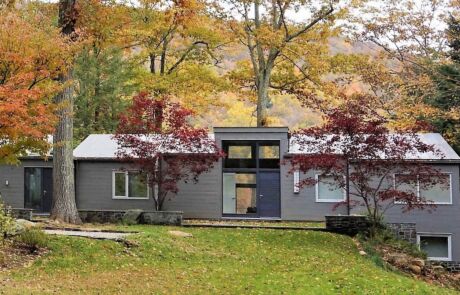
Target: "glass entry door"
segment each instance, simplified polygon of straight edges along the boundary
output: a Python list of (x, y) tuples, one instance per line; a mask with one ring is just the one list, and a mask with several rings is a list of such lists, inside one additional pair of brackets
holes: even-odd
[(24, 207), (36, 210), (38, 212), (49, 212), (51, 209), (52, 196), (53, 192), (52, 181), (52, 168), (32, 167), (26, 167), (24, 171), (25, 199)]

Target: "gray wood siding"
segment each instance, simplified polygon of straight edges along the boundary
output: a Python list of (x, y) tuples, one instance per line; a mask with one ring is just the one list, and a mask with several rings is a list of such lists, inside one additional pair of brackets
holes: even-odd
[[(52, 167), (52, 163), (50, 159), (50, 161), (38, 160), (40, 159), (35, 160), (31, 159), (32, 160), (24, 160), (18, 165), (0, 165), (0, 193), (5, 204), (14, 208), (24, 208), (24, 167)], [(8, 187), (6, 183), (7, 179), (9, 183)]]
[[(345, 206), (340, 206), (334, 210), (334, 205), (337, 203), (330, 203), (316, 202), (315, 186), (310, 186), (301, 188), (299, 193), (294, 193), (294, 178), (292, 174), (288, 174), (289, 166), (283, 165), (281, 174), (282, 200), (282, 219), (287, 220), (301, 220), (324, 221), (326, 215), (348, 214)], [(314, 172), (309, 172), (308, 177), (314, 177)], [(301, 174), (299, 178), (303, 179), (307, 177), (306, 176)]]
[(388, 222), (412, 222), (416, 223), (417, 232), (444, 233), (448, 233), (452, 234), (452, 256), (453, 260), (460, 261), (460, 202), (459, 165), (437, 165), (436, 167), (445, 172), (451, 173), (452, 187), (452, 205), (436, 205), (436, 207), (431, 213), (426, 210), (415, 210), (405, 213), (402, 212), (401, 205), (397, 205), (389, 209), (385, 217)]
[(191, 182), (185, 183), (183, 182), (179, 184), (179, 192), (175, 195), (169, 195), (164, 205), (164, 210), (183, 211), (185, 218), (210, 218), (215, 219), (221, 217), (221, 211), (222, 204), (220, 178), (221, 165), (217, 164), (216, 166), (206, 173), (199, 176), (198, 183)]
[(124, 164), (115, 162), (106, 162), (78, 161), (76, 165), (76, 193), (77, 205), (79, 209), (93, 210), (97, 209), (106, 210), (141, 209), (148, 210), (154, 210), (154, 204), (151, 198), (145, 200), (127, 199), (112, 199), (112, 171), (124, 168), (132, 168), (131, 166)]

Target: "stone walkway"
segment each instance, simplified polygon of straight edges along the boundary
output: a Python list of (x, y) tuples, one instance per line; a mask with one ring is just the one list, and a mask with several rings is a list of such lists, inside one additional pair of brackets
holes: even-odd
[(89, 231), (63, 230), (45, 229), (44, 232), (48, 234), (60, 235), (69, 236), (74, 236), (90, 238), (94, 239), (113, 240), (118, 241), (131, 234), (132, 233), (110, 232), (93, 231)]

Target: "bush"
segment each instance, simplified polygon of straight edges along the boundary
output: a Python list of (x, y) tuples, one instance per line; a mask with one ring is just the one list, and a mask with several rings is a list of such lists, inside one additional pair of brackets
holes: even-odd
[(12, 234), (14, 233), (15, 225), (15, 220), (10, 215), (7, 211), (2, 201), (0, 199), (0, 241), (3, 241), (7, 236)]
[(16, 237), (16, 241), (20, 243), (24, 246), (28, 248), (31, 252), (35, 252), (41, 248), (43, 248), (47, 247), (48, 243), (48, 239), (46, 235), (41, 229), (35, 228), (28, 228), (18, 236)]

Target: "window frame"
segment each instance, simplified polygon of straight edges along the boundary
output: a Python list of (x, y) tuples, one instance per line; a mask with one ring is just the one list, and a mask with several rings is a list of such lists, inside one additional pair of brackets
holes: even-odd
[(329, 175), (319, 174), (315, 174), (315, 202), (320, 203), (338, 203), (346, 201), (346, 193), (345, 189), (341, 188), (343, 192), (343, 194), (342, 192), (343, 198), (341, 199), (320, 199), (319, 196), (319, 176), (327, 176)]
[[(425, 202), (426, 204), (441, 205), (453, 205), (453, 198), (452, 177), (452, 173), (450, 172), (441, 172), (441, 174), (445, 174), (449, 176), (449, 201), (447, 202)], [(417, 195), (417, 199), (420, 200), (421, 198), (420, 199), (421, 193), (420, 195), (421, 189), (420, 191), (419, 175), (417, 175), (417, 182), (416, 187)], [(396, 191), (396, 176), (399, 175), (408, 175), (410, 174), (400, 173), (394, 173), (393, 176), (393, 187)], [(398, 201), (394, 200), (395, 205), (396, 204), (405, 204), (405, 202), (403, 201)]]
[[(141, 171), (135, 170), (113, 170), (112, 173), (112, 199), (117, 200), (148, 200), (150, 197), (150, 191), (148, 183), (146, 183), (147, 189), (147, 193), (146, 197), (129, 197), (129, 173), (138, 173)], [(115, 190), (116, 184), (116, 179), (115, 175), (118, 173), (119, 174), (124, 174), (125, 178), (125, 195), (123, 196), (117, 196), (115, 195), (116, 189)]]
[(443, 237), (447, 238), (448, 256), (446, 257), (431, 257), (427, 256), (427, 259), (433, 261), (451, 261), (452, 259), (452, 234), (450, 233), (433, 233), (429, 232), (423, 233), (425, 232), (420, 232), (418, 233), (417, 234), (417, 245), (420, 250), (421, 250), (421, 246), (420, 241), (421, 241), (421, 237)]

